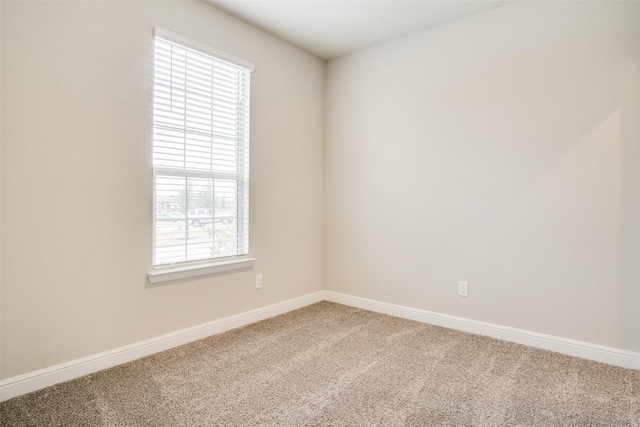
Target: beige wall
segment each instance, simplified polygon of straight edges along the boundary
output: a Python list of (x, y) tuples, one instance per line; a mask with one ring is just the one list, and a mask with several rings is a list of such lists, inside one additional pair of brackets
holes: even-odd
[[(329, 62), (326, 78), (324, 62), (231, 18), (202, 2), (22, 2), (1, 2), (2, 68), (1, 284), (1, 376), (5, 379), (323, 289), (639, 352), (640, 348), (640, 61), (640, 6), (636, 3), (516, 3)], [(153, 287), (144, 285), (151, 258), (151, 30), (155, 24), (256, 63), (252, 78), (251, 251), (258, 259), (254, 270)], [(470, 281), (469, 298), (455, 296), (457, 280)], [(264, 273), (265, 289), (254, 290), (255, 273)]]
[[(234, 19), (201, 2), (54, 2), (20, 2), (2, 2), (2, 343), (2, 379), (29, 372), (323, 289), (323, 140), (324, 62)], [(152, 28), (157, 25), (256, 63), (252, 77), (251, 252), (258, 259), (254, 270), (146, 288), (146, 272), (151, 269), (152, 197), (151, 144)], [(255, 291), (256, 273), (264, 274), (264, 289)]]
[[(325, 182), (327, 288), (333, 291), (633, 351), (640, 349), (640, 2), (520, 2), (330, 61), (327, 70)], [(456, 296), (457, 280), (469, 281), (469, 297)]]

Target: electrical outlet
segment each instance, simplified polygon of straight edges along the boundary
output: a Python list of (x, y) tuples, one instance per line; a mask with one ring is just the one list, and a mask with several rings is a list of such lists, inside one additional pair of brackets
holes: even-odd
[(463, 281), (459, 281), (458, 284), (458, 295), (460, 296), (464, 296), (464, 297), (468, 296), (468, 282)]
[(263, 286), (263, 279), (262, 274), (258, 274), (257, 276), (256, 274), (256, 289), (261, 289)]

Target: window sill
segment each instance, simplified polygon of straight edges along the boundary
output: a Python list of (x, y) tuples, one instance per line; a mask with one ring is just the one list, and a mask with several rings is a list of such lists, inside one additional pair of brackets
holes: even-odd
[(202, 264), (176, 267), (159, 268), (148, 273), (147, 276), (149, 283), (154, 284), (191, 278), (226, 272), (251, 268), (256, 259), (244, 257), (240, 258)]

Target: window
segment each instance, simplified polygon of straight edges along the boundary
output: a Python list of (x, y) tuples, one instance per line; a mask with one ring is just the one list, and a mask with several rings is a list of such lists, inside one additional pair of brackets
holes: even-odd
[(248, 182), (249, 176), (249, 122), (250, 76), (253, 66), (246, 61), (161, 29), (155, 28), (155, 41), (153, 143), (154, 196), (154, 215), (153, 260), (154, 270), (215, 263), (228, 264), (230, 257), (247, 256), (249, 252)]

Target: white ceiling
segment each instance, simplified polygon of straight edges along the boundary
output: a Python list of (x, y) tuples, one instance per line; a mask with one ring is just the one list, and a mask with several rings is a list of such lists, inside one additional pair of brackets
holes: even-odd
[(461, 0), (408, 0), (204, 0), (215, 7), (273, 35), (289, 42), (323, 59), (330, 59), (423, 30), (435, 26), (456, 20), (510, 3), (509, 1)]

